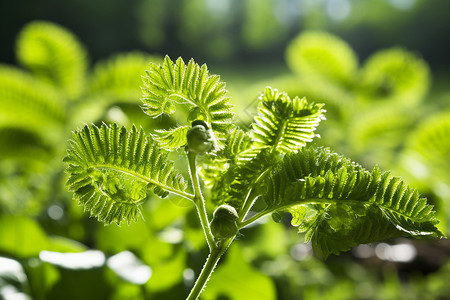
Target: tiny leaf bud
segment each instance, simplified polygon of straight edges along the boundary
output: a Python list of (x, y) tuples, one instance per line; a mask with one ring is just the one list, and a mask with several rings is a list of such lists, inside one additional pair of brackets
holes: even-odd
[(211, 222), (211, 231), (216, 240), (221, 240), (230, 238), (236, 235), (238, 231), (238, 227), (237, 222), (238, 218), (239, 218), (235, 208), (229, 205), (221, 205), (214, 211), (213, 218)]

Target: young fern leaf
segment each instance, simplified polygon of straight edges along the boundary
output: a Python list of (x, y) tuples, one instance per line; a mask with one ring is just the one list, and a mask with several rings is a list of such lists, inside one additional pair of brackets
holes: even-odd
[[(210, 126), (220, 147), (222, 147), (224, 141), (227, 137), (229, 131), (234, 127), (233, 122), (234, 114), (232, 111), (233, 105), (229, 104), (230, 99), (224, 83), (220, 81), (220, 77), (216, 75), (209, 75), (206, 65), (199, 66), (191, 59), (187, 65), (180, 57), (174, 63), (167, 55), (161, 65), (152, 64), (143, 79), (144, 83), (142, 100), (144, 104), (143, 109), (145, 113), (154, 118), (162, 114), (173, 114), (176, 110), (175, 105), (178, 104), (186, 105), (189, 110), (188, 121), (203, 120)], [(178, 147), (184, 146), (184, 144), (179, 144)]]
[(328, 82), (334, 82), (349, 86), (355, 79), (358, 73), (358, 61), (357, 56), (347, 42), (340, 38), (329, 33), (320, 31), (305, 31), (292, 41), (287, 49), (286, 56), (288, 66), (296, 73), (302, 76), (317, 79)]
[[(211, 190), (211, 201), (216, 204), (228, 204), (238, 209), (245, 198), (248, 187), (255, 178), (267, 167), (267, 163), (271, 161), (267, 150), (264, 150), (259, 153), (254, 154), (250, 148), (252, 141), (247, 133), (239, 129), (235, 129), (228, 137), (225, 148), (212, 155), (206, 157), (204, 163), (202, 171), (202, 176), (206, 184)], [(251, 156), (246, 155), (248, 151), (252, 152)]]
[(182, 126), (167, 130), (160, 130), (156, 129), (153, 137), (163, 149), (170, 151), (177, 149), (181, 145), (185, 145), (187, 142), (187, 133), (190, 128), (189, 126)]
[(77, 38), (71, 32), (60, 26), (49, 22), (41, 21), (35, 21), (26, 25), (22, 30), (17, 40), (17, 51), (18, 61), (34, 73), (38, 77), (44, 81), (63, 91), (69, 98), (73, 100), (80, 96), (84, 89), (86, 84), (85, 79), (87, 67), (87, 55), (86, 51)]
[(258, 149), (270, 149), (271, 153), (277, 152), (283, 154), (294, 152), (305, 146), (306, 143), (311, 141), (316, 136), (314, 132), (320, 121), (324, 119), (323, 112), (323, 104), (308, 103), (305, 97), (301, 99), (297, 97), (290, 99), (288, 95), (272, 88), (267, 87), (265, 93), (260, 96), (261, 101), (258, 110), (258, 114), (255, 118), (251, 133), (253, 143), (252, 147)]
[(269, 170), (276, 165), (280, 158), (279, 154), (283, 155), (297, 151), (301, 148), (315, 136), (314, 131), (323, 118), (322, 104), (309, 104), (305, 98), (301, 99), (297, 97), (291, 100), (287, 94), (268, 87), (260, 97), (261, 102), (258, 108), (258, 113), (249, 136), (237, 130), (227, 141), (226, 152), (228, 156), (227, 169), (213, 187), (212, 198), (214, 203), (227, 203), (238, 209), (244, 201), (252, 201), (247, 199), (249, 191), (256, 195), (261, 193), (253, 188), (257, 188), (256, 182), (262, 180)]
[[(289, 211), (294, 217), (291, 222), (293, 226), (297, 227), (300, 233), (305, 232), (305, 241), (311, 241), (316, 256), (326, 259), (331, 254), (337, 255), (341, 252), (347, 251), (356, 245), (374, 242), (391, 238), (404, 236), (408, 236), (408, 234), (397, 229), (393, 224), (386, 220), (381, 211), (375, 207), (367, 206), (357, 212), (360, 214), (355, 214), (355, 210), (347, 205), (333, 205), (325, 207), (316, 205), (312, 208), (301, 205), (289, 209)], [(306, 215), (302, 218), (306, 211)]]
[(376, 52), (375, 54), (368, 58), (361, 70), (361, 81), (365, 88), (362, 90), (361, 99), (367, 101), (384, 101), (391, 104), (396, 100), (405, 107), (414, 105), (423, 100), (429, 88), (430, 82), (430, 71), (426, 62), (412, 53), (400, 48), (392, 48)]
[(0, 64), (0, 127), (18, 128), (35, 133), (41, 136), (44, 140), (59, 141), (59, 133), (58, 129), (67, 119), (67, 114), (65, 104), (62, 100), (62, 95), (53, 87), (46, 84), (27, 73), (15, 68), (5, 65)]
[(139, 52), (131, 52), (118, 54), (96, 64), (92, 72), (92, 75), (88, 83), (88, 92), (91, 94), (99, 94), (104, 96), (111, 101), (126, 102), (137, 103), (140, 93), (139, 89), (141, 82), (141, 73), (149, 66), (149, 61), (158, 62), (162, 61), (161, 57), (147, 55), (147, 54)]
[(240, 162), (240, 155), (250, 147), (251, 141), (247, 133), (240, 129), (235, 128), (228, 137), (223, 149), (211, 155), (206, 156), (203, 162), (201, 173), (206, 186), (211, 187), (222, 178), (222, 175), (239, 164)]
[(309, 104), (305, 98), (301, 99), (297, 97), (291, 100), (287, 94), (268, 87), (260, 97), (261, 102), (258, 108), (258, 113), (249, 136), (236, 130), (227, 141), (225, 150), (222, 154), (227, 154), (226, 164), (219, 167), (229, 166), (222, 176), (215, 176), (221, 179), (215, 182), (212, 194), (212, 200), (216, 203), (226, 203), (238, 208), (245, 199), (249, 188), (253, 189), (254, 182), (267, 173), (279, 160), (278, 154), (282, 155), (296, 151), (301, 148), (315, 136), (314, 131), (323, 118), (322, 104)]
[[(447, 182), (450, 176), (450, 109), (431, 116), (424, 121), (411, 133), (406, 146), (404, 157), (407, 167), (419, 163), (426, 167), (428, 170), (417, 175), (422, 181), (426, 172), (431, 180)], [(410, 171), (415, 170), (411, 166)]]
[[(381, 238), (386, 238), (396, 236), (417, 236), (426, 235), (443, 237), (436, 227), (437, 221), (432, 206), (427, 204), (426, 199), (419, 197), (417, 191), (409, 187), (399, 177), (393, 177), (388, 173), (382, 173), (376, 166), (370, 173), (359, 165), (327, 149), (321, 148), (316, 149), (306, 148), (299, 152), (285, 157), (281, 167), (270, 175), (268, 182), (268, 189), (263, 198), (268, 205), (262, 214), (270, 212), (289, 210), (295, 216), (293, 224), (300, 226), (300, 231), (306, 231), (306, 239), (312, 239), (316, 253), (326, 258), (331, 252), (337, 254), (359, 244), (377, 241)], [(310, 212), (306, 215), (304, 205), (310, 205)]]
[(114, 222), (119, 223), (124, 220), (129, 223), (136, 220), (139, 214), (139, 207), (146, 198), (149, 190), (161, 197), (166, 197), (170, 192), (187, 198), (191, 195), (185, 193), (186, 187), (185, 181), (179, 172), (175, 170), (173, 164), (167, 158), (167, 152), (159, 148), (154, 140), (144, 134), (143, 129), (138, 130), (134, 125), (130, 131), (115, 124), (111, 126), (102, 123), (101, 128), (94, 125), (85, 127), (74, 132), (70, 150), (64, 160), (68, 164), (67, 171), (70, 175), (67, 184), (81, 205), (99, 220), (107, 224)]

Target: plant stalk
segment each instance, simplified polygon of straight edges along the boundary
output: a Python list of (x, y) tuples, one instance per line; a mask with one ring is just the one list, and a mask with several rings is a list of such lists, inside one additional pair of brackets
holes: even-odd
[(196, 167), (196, 154), (189, 151), (187, 153), (190, 175), (194, 190), (194, 203), (196, 207), (197, 212), (199, 216), (202, 228), (203, 228), (210, 251), (214, 248), (214, 239), (212, 235), (206, 209), (205, 201), (202, 193)]
[(194, 300), (198, 299), (198, 298), (210, 277), (221, 256), (225, 252), (218, 249), (213, 249), (209, 255), (202, 270), (193, 287), (189, 295), (185, 300)]
[(212, 249), (199, 276), (196, 281), (187, 299), (185, 300), (195, 300), (199, 297), (216, 266), (218, 262), (222, 256), (227, 250), (230, 245), (234, 240), (235, 236), (230, 238), (222, 241)]
[(267, 169), (261, 174), (252, 182), (248, 191), (241, 209), (239, 213), (239, 218), (238, 223), (241, 224), (244, 220), (251, 209), (258, 196), (259, 195), (254, 195), (254, 187), (263, 180), (265, 176), (269, 170), (269, 168), (265, 168)]

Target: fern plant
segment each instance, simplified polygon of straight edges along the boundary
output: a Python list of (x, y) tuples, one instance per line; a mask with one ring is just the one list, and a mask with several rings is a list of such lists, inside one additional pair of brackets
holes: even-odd
[[(316, 137), (315, 129), (324, 118), (325, 111), (322, 104), (308, 102), (306, 98), (291, 98), (285, 93), (269, 87), (260, 95), (258, 111), (249, 130), (242, 130), (234, 124), (233, 106), (225, 86), (218, 76), (209, 74), (206, 65), (200, 66), (191, 59), (187, 64), (180, 58), (175, 61), (166, 56), (162, 64), (152, 64), (143, 78), (143, 111), (152, 118), (165, 114), (171, 115), (183, 110), (187, 112), (186, 120), (177, 119), (178, 127), (147, 133), (134, 126), (130, 129), (113, 124), (87, 125), (75, 131), (65, 158), (69, 175), (68, 186), (80, 204), (93, 216), (107, 224), (136, 221), (140, 208), (150, 192), (160, 197), (181, 197), (192, 201), (196, 209), (210, 252), (205, 264), (187, 299), (197, 299), (219, 260), (242, 229), (268, 215), (278, 222), (285, 212), (292, 215), (292, 225), (310, 241), (316, 254), (323, 258), (345, 251), (356, 245), (399, 236), (416, 237), (443, 237), (436, 227), (438, 223), (432, 206), (401, 179), (381, 170), (377, 167), (370, 171), (347, 158), (327, 148), (306, 145)], [(185, 149), (190, 179), (186, 179), (169, 158), (169, 152)], [(214, 210), (212, 216), (207, 213)]]
[[(15, 214), (32, 211), (31, 215), (37, 215), (44, 209), (44, 205), (50, 203), (60, 189), (58, 185), (54, 185), (50, 182), (52, 177), (64, 172), (60, 160), (55, 160), (59, 153), (65, 150), (64, 142), (73, 128), (87, 121), (96, 122), (117, 106), (123, 108), (128, 103), (138, 104), (140, 78), (140, 74), (148, 65), (150, 60), (159, 62), (162, 58), (138, 52), (123, 53), (101, 61), (92, 66), (92, 73), (88, 68), (87, 52), (77, 37), (68, 30), (56, 24), (44, 21), (34, 21), (25, 25), (18, 35), (16, 47), (17, 60), (23, 68), (0, 63), (0, 145), (0, 188), (4, 196), (0, 198), (0, 211)], [(36, 176), (41, 176), (40, 180), (32, 180)], [(44, 199), (36, 198), (41, 194)]]

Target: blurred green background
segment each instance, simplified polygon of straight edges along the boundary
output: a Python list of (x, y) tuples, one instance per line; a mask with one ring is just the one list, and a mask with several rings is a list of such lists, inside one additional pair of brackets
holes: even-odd
[[(211, 0), (41, 1), (22, 0), (0, 2), (1, 41), (0, 54), (0, 299), (184, 299), (203, 264), (207, 254), (206, 244), (195, 212), (189, 204), (175, 198), (161, 200), (153, 195), (142, 207), (143, 218), (135, 224), (103, 226), (80, 209), (66, 189), (63, 159), (71, 131), (86, 123), (115, 122), (128, 126), (134, 123), (142, 126), (148, 131), (175, 123), (166, 117), (150, 121), (140, 109), (140, 77), (150, 62), (159, 62), (165, 54), (207, 64), (211, 72), (221, 75), (235, 102), (239, 125), (247, 127), (255, 110), (257, 96), (267, 85), (325, 104), (327, 120), (319, 127), (321, 138), (314, 143), (328, 146), (369, 168), (376, 164), (407, 180), (434, 204), (441, 220), (440, 229), (448, 235), (450, 227), (450, 37), (450, 1), (402, 0)], [(392, 240), (358, 247), (338, 257), (332, 256), (325, 262), (316, 259), (308, 246), (287, 222), (276, 223), (268, 220), (264, 224), (246, 229), (219, 265), (201, 299), (450, 299), (450, 243), (446, 240)], [(172, 157), (182, 168), (185, 160), (180, 152)]]

